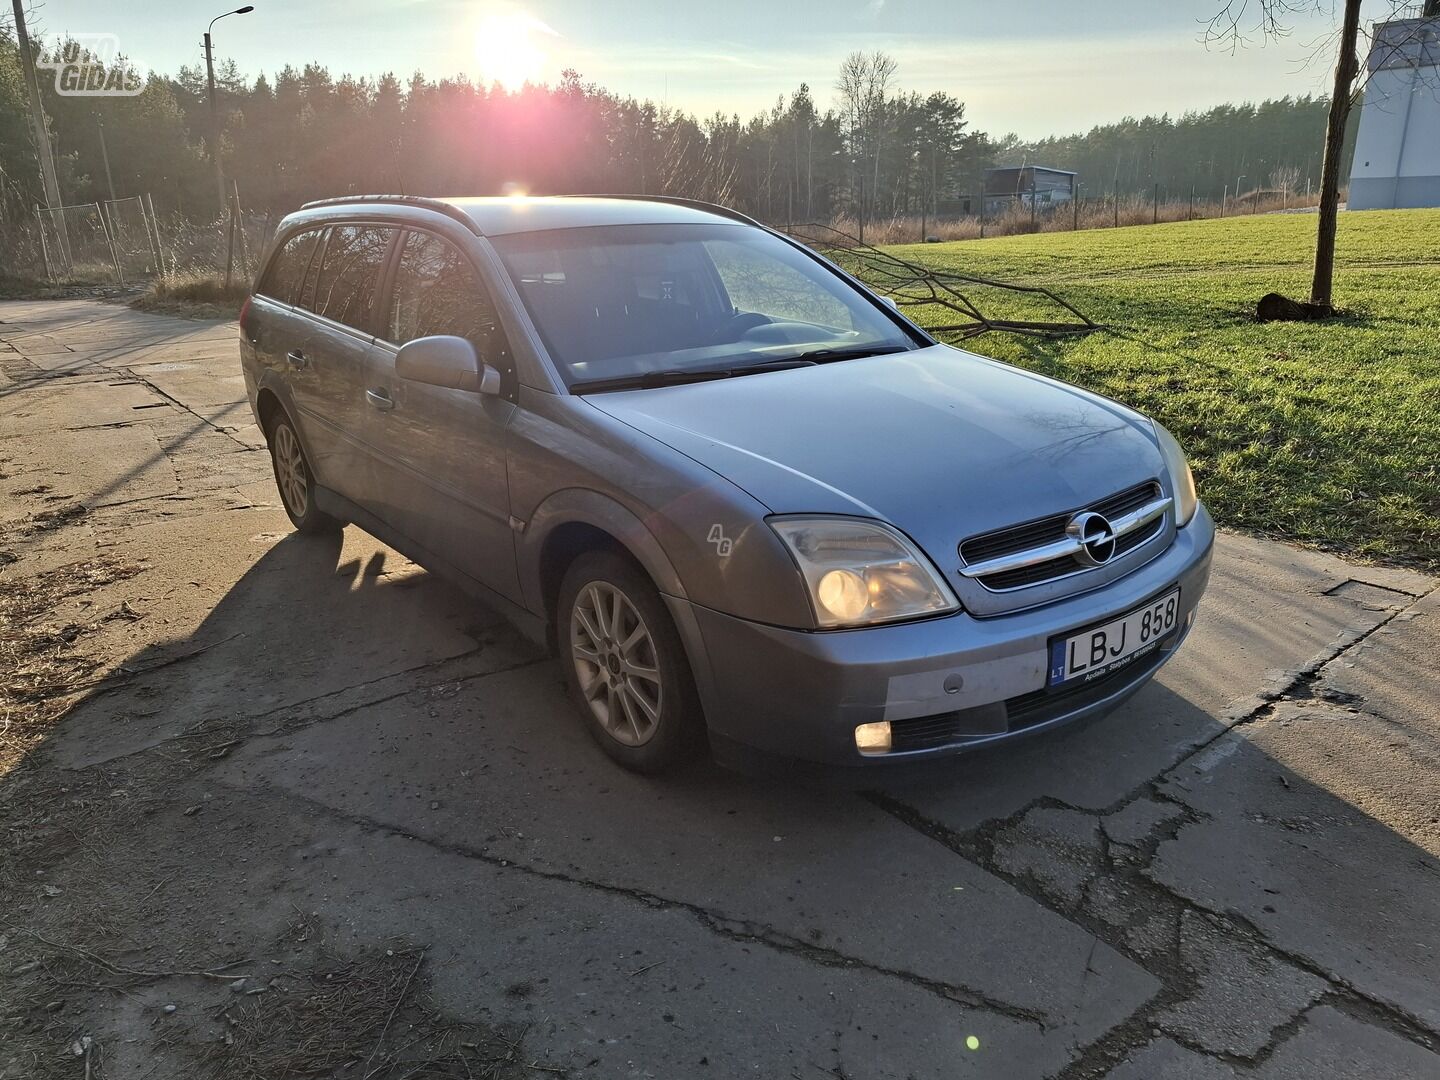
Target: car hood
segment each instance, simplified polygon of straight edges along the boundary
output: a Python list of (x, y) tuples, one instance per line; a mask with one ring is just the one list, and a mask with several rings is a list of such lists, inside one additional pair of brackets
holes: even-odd
[(776, 513), (832, 513), (885, 519), (913, 537), (939, 562), (953, 564), (957, 542), (968, 536), (1083, 506), (1147, 479), (1163, 478), (1164, 466), (1148, 421), (1132, 411), (1086, 391), (939, 344), (917, 351), (670, 387), (588, 395), (588, 403), (708, 466)]

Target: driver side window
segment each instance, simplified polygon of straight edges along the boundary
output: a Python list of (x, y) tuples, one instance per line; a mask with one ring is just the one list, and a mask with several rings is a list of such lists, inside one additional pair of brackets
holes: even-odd
[(437, 335), (452, 335), (464, 337), (483, 350), (488, 336), (496, 324), (495, 312), (487, 294), (468, 260), (449, 242), (428, 233), (409, 232), (404, 240), (391, 301), (386, 338), (398, 346), (416, 338)]
[(732, 302), (740, 313), (756, 312), (781, 321), (796, 321), (851, 331), (855, 326), (848, 306), (826, 290), (815, 280), (744, 243), (713, 240), (706, 242), (705, 246)]

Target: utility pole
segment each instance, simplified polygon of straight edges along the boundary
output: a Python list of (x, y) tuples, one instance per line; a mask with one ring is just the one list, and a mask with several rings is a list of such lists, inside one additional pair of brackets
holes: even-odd
[(100, 146), (110, 199), (113, 204), (117, 199), (109, 160), (102, 118), (97, 115), (96, 120)]
[(45, 195), (48, 206), (56, 211), (54, 217), (60, 244), (61, 256), (67, 270), (71, 262), (68, 239), (61, 210), (62, 205), (51, 145), (41, 99), (21, 0), (13, 0), (13, 6), (17, 38), (31, 110), (31, 117), (37, 154), (39, 158)]
[[(210, 138), (210, 150), (215, 176), (219, 211), (223, 219), (228, 202), (220, 158), (220, 134), (213, 63), (212, 35), (211, 31), (215, 22), (229, 15), (253, 12), (253, 5), (247, 5), (224, 13), (212, 19), (203, 36), (204, 50), (207, 72)], [(18, 9), (19, 0), (15, 0)]]
[(207, 72), (210, 151), (216, 184), (218, 204), (223, 215), (226, 205), (225, 188), (219, 149), (219, 128), (213, 62), (211, 34), (207, 28), (203, 38)]

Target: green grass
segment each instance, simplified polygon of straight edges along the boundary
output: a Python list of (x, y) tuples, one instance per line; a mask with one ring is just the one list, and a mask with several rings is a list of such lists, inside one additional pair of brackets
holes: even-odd
[[(1160, 419), (1188, 450), (1204, 501), (1223, 525), (1363, 557), (1435, 567), (1440, 564), (1440, 209), (1342, 214), (1334, 297), (1344, 316), (1324, 323), (1255, 323), (1254, 302), (1269, 290), (1306, 299), (1316, 217), (1312, 215), (1274, 215), (1083, 232), (1019, 236), (889, 249), (902, 257), (946, 269), (1050, 287), (1108, 329), (1079, 339), (1045, 340), (990, 333), (973, 340), (968, 348), (1101, 392)], [(1065, 314), (1001, 292), (980, 289), (976, 297), (991, 317), (1058, 318)], [(931, 308), (914, 314), (929, 326), (956, 319), (954, 314)]]

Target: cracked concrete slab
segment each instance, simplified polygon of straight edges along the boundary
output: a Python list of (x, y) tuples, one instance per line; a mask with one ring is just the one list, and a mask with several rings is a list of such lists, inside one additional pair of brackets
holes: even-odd
[[(395, 701), (357, 711), (338, 721), (249, 741), (217, 772), (226, 782), (244, 787), (271, 784), (384, 827), (524, 866), (701, 907), (759, 936), (781, 938), (951, 987), (984, 1000), (1032, 1013), (1072, 1041), (1089, 1041), (1143, 1003), (1157, 988), (1152, 978), (1085, 934), (889, 817), (850, 796), (748, 783), (710, 769), (673, 786), (617, 772), (566, 710), (558, 672), (550, 664), (451, 687), (418, 709), (414, 701)], [(1037, 933), (1047, 941), (1042, 955), (1026, 947)]]
[(1279, 1047), (1271, 1058), (1253, 1073), (1255, 1080), (1309, 1080), (1321, 1076), (1347, 1080), (1431, 1080), (1440, 1073), (1440, 1056), (1384, 1029), (1361, 1021), (1329, 1007), (1321, 1007), (1307, 1013), (1303, 1027), (1296, 1036)]
[(1128, 1060), (1106, 1074), (1107, 1080), (1198, 1080), (1237, 1080), (1239, 1074), (1235, 1068), (1221, 1061), (1185, 1048), (1169, 1039), (1158, 1038), (1144, 1046)]
[(1271, 1041), (1273, 1033), (1316, 1001), (1329, 989), (1326, 981), (1278, 960), (1272, 951), (1226, 934), (1213, 920), (1192, 910), (1182, 911), (1178, 961), (1197, 979), (1197, 990), (1184, 1000), (1168, 1006), (1157, 1014), (1158, 1025), (1169, 1034), (1213, 1054), (1254, 1059)]
[(60, 428), (90, 428), (143, 422), (144, 417), (137, 415), (138, 410), (161, 403), (163, 399), (141, 384), (127, 380), (105, 379), (61, 387), (50, 384), (42, 384), (13, 395), (4, 410), (5, 422), (0, 438), (12, 438), (54, 431)]
[[(1045, 1076), (1062, 1069), (1071, 1051), (1068, 1033), (950, 998), (936, 989), (852, 964), (817, 959), (801, 946), (759, 940), (745, 926), (717, 924), (687, 907), (551, 874), (533, 872), (370, 826), (276, 791), (229, 791), (200, 777), (179, 783), (168, 808), (145, 816), (151, 843), (135, 856), (99, 852), (88, 866), (64, 865), (45, 880), (61, 895), (128, 872), (126, 863), (150, 866), (161, 895), (152, 903), (138, 891), (129, 902), (145, 912), (149, 968), (165, 970), (185, 946), (224, 956), (245, 948), (249, 969), (282, 974), (301, 962), (306, 940), (319, 940), (333, 956), (424, 943), (431, 1004), (444, 1015), (505, 1023), (527, 1036), (527, 1057), (574, 1078), (833, 1075), (867, 1078)], [(138, 1038), (125, 1057), (143, 1067), (120, 1075), (137, 1076), (160, 1059), (174, 1068), (174, 1042), (215, 1040), (215, 1017), (236, 995), (210, 982), (188, 990), (170, 983), (168, 1000), (185, 1000), (188, 1008), (158, 1024), (158, 997), (138, 1025), (114, 1014), (98, 1018), (85, 1030), (107, 1047)], [(218, 843), (227, 855), (218, 864), (197, 866), (171, 855)], [(133, 795), (123, 773), (115, 777), (125, 798)]]
[(1397, 676), (1403, 673), (1433, 671), (1440, 656), (1440, 590), (1427, 596), (1396, 617), (1395, 621), (1363, 643), (1361, 648), (1325, 668), (1314, 689), (1317, 696), (1328, 697), (1345, 705), (1404, 724), (1409, 731), (1433, 745), (1440, 741), (1440, 688), (1434, 678), (1415, 679)]
[(1000, 830), (994, 837), (997, 867), (1013, 876), (1033, 879), (1039, 889), (1065, 907), (1075, 907), (1081, 903), (1087, 886), (1099, 871), (1102, 854), (1101, 822), (1094, 816), (1056, 807), (1037, 807), (1025, 814), (1019, 821)]
[[(1320, 720), (1313, 705), (1299, 705), (1312, 719), (1292, 724), (1281, 719), (1248, 725), (1176, 770), (1163, 789), (1203, 815), (1160, 846), (1149, 875), (1177, 894), (1209, 910), (1237, 914), (1273, 944), (1313, 968), (1434, 1029), (1440, 1029), (1440, 999), (1433, 990), (1440, 980), (1440, 940), (1430, 929), (1440, 923), (1440, 866), (1435, 856), (1330, 789), (1344, 787), (1357, 766), (1383, 782), (1389, 735), (1379, 723), (1362, 733), (1353, 719)], [(1328, 757), (1324, 772), (1308, 777), (1290, 766)], [(1336, 738), (1345, 739), (1332, 758), (1326, 748)]]

